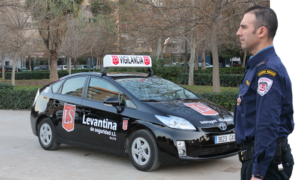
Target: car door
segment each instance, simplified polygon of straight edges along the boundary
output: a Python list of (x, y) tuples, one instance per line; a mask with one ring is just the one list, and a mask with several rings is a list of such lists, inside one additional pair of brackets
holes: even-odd
[(63, 84), (55, 94), (52, 101), (54, 109), (53, 118), (55, 122), (55, 126), (57, 134), (60, 138), (80, 142), (80, 136), (82, 117), (82, 105), (81, 105), (84, 86), (87, 80), (87, 76), (77, 76), (66, 79)]
[(121, 113), (117, 113), (116, 107), (106, 105), (102, 102), (107, 98), (112, 97), (117, 97), (120, 91), (111, 83), (99, 77), (94, 77), (92, 76), (89, 81), (87, 88), (85, 97), (82, 102), (84, 114), (83, 117), (81, 139), (83, 143), (85, 143), (99, 146), (114, 149), (120, 149), (120, 143), (123, 140), (121, 136), (122, 132), (122, 128), (123, 120), (128, 119)]

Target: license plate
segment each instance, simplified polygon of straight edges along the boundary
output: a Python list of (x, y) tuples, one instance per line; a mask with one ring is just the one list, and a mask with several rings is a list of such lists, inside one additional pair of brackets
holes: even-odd
[(225, 143), (230, 142), (234, 142), (235, 140), (235, 134), (229, 134), (225, 135), (215, 136), (215, 144)]

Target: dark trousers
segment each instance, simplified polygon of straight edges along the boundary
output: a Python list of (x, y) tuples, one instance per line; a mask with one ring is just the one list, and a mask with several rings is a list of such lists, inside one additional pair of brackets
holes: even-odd
[[(264, 178), (264, 180), (289, 180), (291, 176), (293, 168), (294, 162), (292, 154), (289, 152), (284, 152), (282, 158), (284, 170), (278, 171), (278, 165), (274, 164), (270, 164), (270, 165)], [(243, 162), (242, 161), (241, 176), (241, 180), (250, 180), (252, 177), (252, 172), (253, 164), (252, 160), (248, 160)]]

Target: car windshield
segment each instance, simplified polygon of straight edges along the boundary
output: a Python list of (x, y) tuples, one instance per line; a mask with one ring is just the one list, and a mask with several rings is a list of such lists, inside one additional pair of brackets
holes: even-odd
[(117, 82), (131, 93), (136, 97), (141, 100), (148, 101), (161, 101), (176, 100), (191, 99), (195, 99), (199, 98), (194, 94), (178, 85), (170, 81), (161, 78), (157, 78), (153, 77), (151, 78), (132, 78), (120, 79), (114, 80)]

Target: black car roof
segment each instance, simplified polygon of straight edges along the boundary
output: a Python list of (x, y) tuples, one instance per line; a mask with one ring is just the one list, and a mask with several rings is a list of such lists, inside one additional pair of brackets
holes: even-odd
[[(123, 78), (127, 77), (126, 78), (138, 77), (147, 78), (148, 73), (132, 72), (111, 72), (106, 74), (108, 75), (107, 76), (112, 78), (114, 79)], [(102, 75), (102, 73), (96, 72), (80, 72), (82, 73), (77, 73), (65, 76), (59, 79), (63, 79), (75, 76), (82, 75), (91, 75), (96, 76), (94, 75), (101, 77)]]

